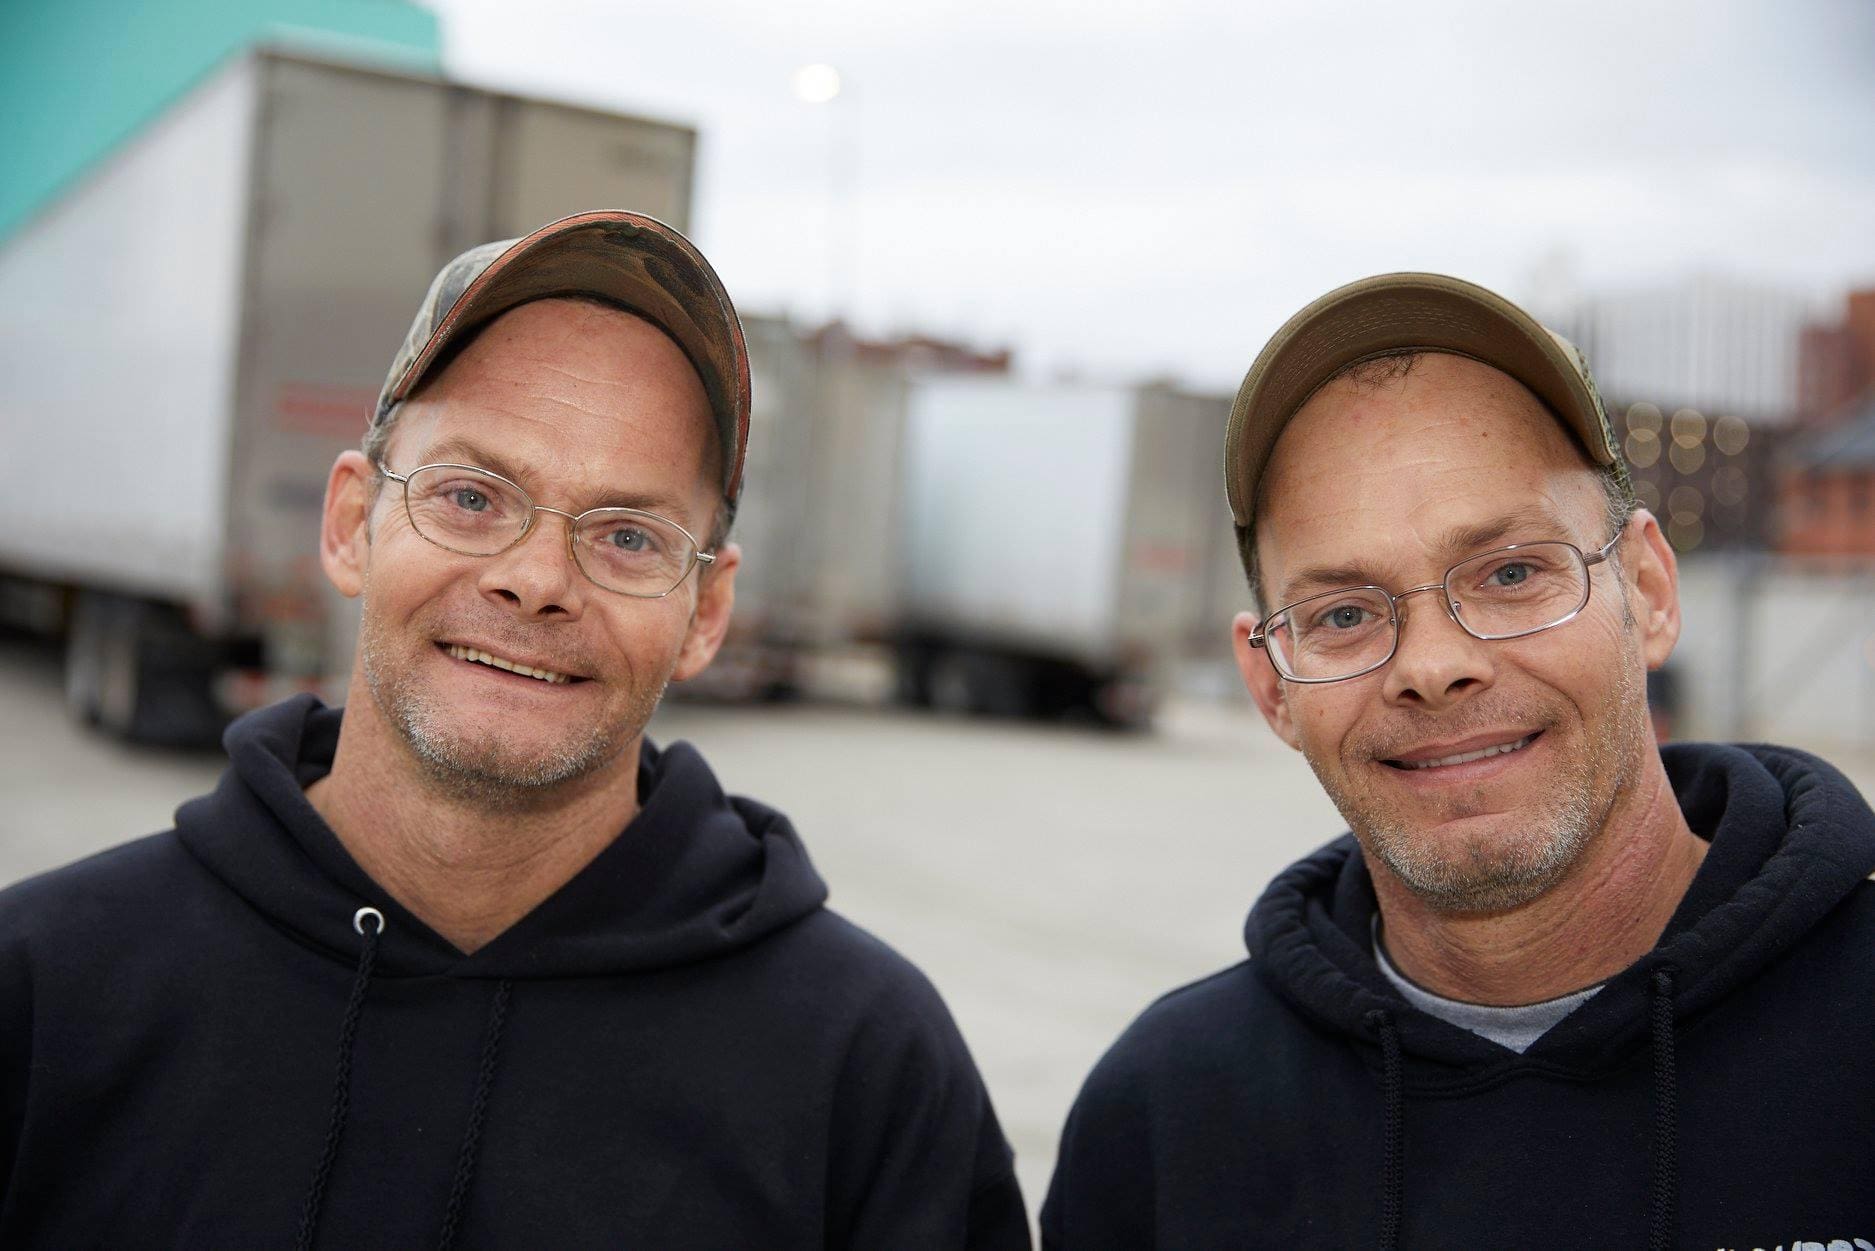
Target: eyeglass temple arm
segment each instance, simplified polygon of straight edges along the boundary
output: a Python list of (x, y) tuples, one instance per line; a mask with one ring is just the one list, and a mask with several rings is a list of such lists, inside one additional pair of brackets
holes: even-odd
[(1584, 554), (1584, 560), (1585, 567), (1605, 562), (1620, 539), (1625, 532), (1627, 522), (1624, 520), (1621, 525), (1607, 543), (1594, 554)]

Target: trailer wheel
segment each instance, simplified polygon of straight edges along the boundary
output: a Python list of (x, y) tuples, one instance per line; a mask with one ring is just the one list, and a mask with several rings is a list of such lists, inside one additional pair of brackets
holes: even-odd
[(84, 592), (76, 607), (68, 650), (66, 679), (67, 705), (77, 717), (122, 740), (195, 748), (214, 744), (225, 722), (211, 692), (216, 665), (214, 649), (192, 633), (179, 611), (168, 606), (106, 592)]
[(925, 684), (928, 706), (939, 712), (955, 715), (968, 714), (976, 711), (974, 687), (963, 656), (956, 652), (944, 652), (933, 658), (927, 667)]
[(97, 725), (113, 737), (131, 739), (135, 737), (140, 715), (148, 698), (146, 668), (142, 658), (143, 615), (134, 601), (117, 600), (110, 625), (99, 639)]
[(67, 709), (76, 720), (88, 725), (98, 725), (101, 714), (101, 693), (104, 640), (108, 633), (108, 597), (92, 592), (82, 592), (76, 596), (67, 633), (64, 666), (64, 693)]
[(928, 708), (932, 706), (931, 676), (931, 656), (926, 648), (902, 642), (896, 647), (894, 671), (896, 701), (903, 705), (916, 708)]
[(1038, 712), (1037, 678), (1034, 665), (1024, 657), (980, 650), (958, 648), (942, 651), (931, 662), (928, 681), (931, 706), (945, 712), (1009, 719), (1033, 718)]

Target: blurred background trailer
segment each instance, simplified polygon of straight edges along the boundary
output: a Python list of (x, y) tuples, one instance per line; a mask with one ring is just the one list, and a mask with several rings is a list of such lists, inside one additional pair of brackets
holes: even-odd
[(355, 625), (350, 604), (328, 589), (317, 565), (316, 531), (327, 471), (339, 450), (358, 443), (392, 354), (432, 273), (458, 251), (593, 205), (630, 205), (683, 227), (689, 217), (696, 132), (684, 126), (477, 90), (429, 77), (261, 49), (226, 63), (0, 244), (0, 409), (6, 429), (61, 474), (28, 473), (26, 457), (11, 458), (0, 497), (0, 569), (8, 615), (66, 635), (70, 710), (123, 736), (181, 743), (211, 739), (224, 715), (345, 674)]
[(1191, 640), (1223, 633), (1205, 628), (1217, 605), (1206, 592), (1214, 545), (1228, 529), (1219, 495), (1217, 455), (1228, 415), (1227, 399), (1189, 394), (1164, 385), (1027, 384), (1008, 379), (933, 377), (915, 383), (909, 401), (903, 518), (904, 592), (897, 657), (899, 695), (912, 705), (1012, 716), (1083, 716), (1114, 725), (1144, 725), (1174, 681), (1174, 666)]

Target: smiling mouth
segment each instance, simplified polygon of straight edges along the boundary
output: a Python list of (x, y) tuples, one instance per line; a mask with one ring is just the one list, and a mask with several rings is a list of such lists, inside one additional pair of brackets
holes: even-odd
[(582, 680), (565, 674), (516, 663), (481, 650), (447, 643), (443, 648), (447, 654), (456, 659), (484, 665), (551, 684), (563, 685)]
[(1525, 748), (1539, 736), (1542, 731), (1537, 731), (1517, 740), (1476, 750), (1433, 759), (1412, 761), (1389, 759), (1382, 762), (1389, 766), (1404, 771), (1416, 771), (1462, 764), (1516, 752)]

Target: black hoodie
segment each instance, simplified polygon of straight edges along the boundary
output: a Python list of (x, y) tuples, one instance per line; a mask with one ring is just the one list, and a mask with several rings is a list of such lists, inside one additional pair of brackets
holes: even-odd
[(1875, 1246), (1875, 883), (1875, 817), (1846, 778), (1816, 758), (1781, 748), (1684, 745), (1665, 749), (1668, 773), (1689, 823), (1712, 847), (1658, 945), (1520, 1054), (1408, 1006), (1373, 960), (1370, 924), (1377, 908), (1370, 878), (1352, 838), (1341, 838), (1279, 875), (1252, 911), (1245, 932), (1252, 959), (1160, 999), (1131, 1026), (1091, 1073), (1071, 1115), (1042, 1221), (1044, 1247), (1070, 1251), (1204, 1251), (1211, 1248), (1515, 1248), (1519, 1251), (1704, 1250)]
[(578, 876), (484, 948), (465, 956), (403, 909), (358, 868), (303, 795), (330, 768), (341, 715), (304, 696), (238, 721), (225, 738), (232, 764), (215, 792), (180, 808), (175, 828), (0, 892), (0, 1247), (672, 1248), (1027, 1248), (1029, 1237), (1008, 1149), (970, 1056), (933, 988), (886, 946), (822, 907), (826, 891), (786, 818), (749, 800), (726, 798), (700, 756), (684, 743), (642, 752), (639, 816)]

